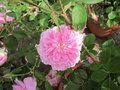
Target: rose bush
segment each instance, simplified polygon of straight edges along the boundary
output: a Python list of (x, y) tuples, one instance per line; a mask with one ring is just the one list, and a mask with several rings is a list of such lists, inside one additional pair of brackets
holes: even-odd
[[(0, 63), (0, 90), (60, 90), (120, 90), (120, 74), (119, 76), (120, 70), (120, 46), (115, 46), (115, 41), (111, 39), (106, 41), (97, 48), (95, 42), (96, 38), (95, 35), (89, 33), (85, 34), (87, 26), (87, 11), (86, 4), (95, 4), (100, 2), (104, 0), (2, 0), (0, 3)], [(93, 17), (97, 22), (97, 17)]]

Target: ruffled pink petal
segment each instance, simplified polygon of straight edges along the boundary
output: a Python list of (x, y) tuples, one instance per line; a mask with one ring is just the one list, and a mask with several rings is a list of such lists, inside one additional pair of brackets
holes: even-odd
[(24, 90), (26, 88), (24, 83), (21, 81), (17, 79), (15, 81), (17, 85), (23, 88)]
[(34, 79), (30, 77), (24, 79), (24, 83), (26, 87), (27, 90), (36, 90), (37, 82), (36, 84), (36, 79), (34, 77)]

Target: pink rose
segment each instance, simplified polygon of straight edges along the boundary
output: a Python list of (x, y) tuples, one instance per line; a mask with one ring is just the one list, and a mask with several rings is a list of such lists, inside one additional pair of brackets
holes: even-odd
[(7, 50), (6, 52), (5, 48), (0, 48), (0, 66), (2, 66), (7, 60)]
[(81, 32), (79, 31), (75, 31), (68, 26), (64, 25), (61, 25), (60, 28), (61, 32), (60, 33), (58, 27), (55, 27), (51, 29), (47, 29), (46, 31), (42, 32), (39, 45), (36, 45), (37, 49), (38, 52), (41, 58), (43, 63), (49, 65), (51, 65), (53, 70), (66, 70), (68, 68), (75, 66), (80, 60), (80, 52), (83, 44), (83, 40), (85, 35)]
[(12, 86), (13, 88), (13, 90), (36, 90), (37, 82), (36, 84), (36, 79), (34, 78), (28, 77), (24, 79), (23, 82), (18, 80), (17, 78), (15, 81), (16, 84)]
[(46, 75), (46, 79), (50, 84), (50, 85), (54, 87), (58, 85), (60, 81), (61, 77), (62, 76), (57, 76), (57, 71), (53, 70), (50, 70), (48, 74)]

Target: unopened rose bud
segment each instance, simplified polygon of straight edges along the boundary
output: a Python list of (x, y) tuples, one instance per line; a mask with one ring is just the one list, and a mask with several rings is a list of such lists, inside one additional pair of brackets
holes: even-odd
[(93, 13), (92, 14), (92, 19), (95, 19), (93, 20), (98, 21), (98, 16)]

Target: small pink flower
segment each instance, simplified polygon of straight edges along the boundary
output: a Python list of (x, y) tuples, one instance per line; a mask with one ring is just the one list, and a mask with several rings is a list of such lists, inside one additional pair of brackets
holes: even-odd
[(86, 58), (91, 65), (93, 62), (94, 62), (91, 57), (87, 56), (86, 57)]
[(92, 19), (94, 19), (97, 23), (98, 19), (98, 15), (97, 17), (93, 12), (92, 14)]
[(7, 16), (6, 14), (0, 12), (0, 23), (10, 22), (14, 20), (14, 17)]
[(24, 79), (23, 82), (18, 80), (17, 78), (15, 81), (16, 84), (12, 86), (13, 88), (13, 90), (36, 90), (37, 82), (36, 84), (36, 79), (34, 78), (28, 77)]
[(46, 75), (46, 79), (50, 84), (50, 85), (54, 87), (58, 85), (60, 81), (61, 77), (62, 76), (57, 76), (56, 73), (57, 75), (57, 71), (53, 70), (50, 70), (48, 74)]
[(5, 48), (0, 48), (0, 66), (2, 66), (7, 60), (7, 50), (6, 52)]
[(12, 10), (7, 10), (7, 13), (12, 12)]
[(93, 61), (91, 57), (87, 56), (86, 57), (86, 58), (90, 64), (94, 63), (94, 61), (97, 62), (99, 62), (99, 58), (98, 57)]
[(66, 70), (68, 68), (75, 66), (80, 60), (80, 53), (83, 43), (84, 36), (85, 36), (83, 32), (77, 31), (76, 31), (72, 29), (68, 26), (64, 25), (61, 25), (60, 28), (61, 32), (60, 33), (58, 27), (55, 27), (51, 29), (47, 29), (46, 31), (42, 32), (40, 40), (40, 44), (35, 46), (37, 47), (37, 50), (41, 58), (43, 63), (49, 65), (51, 65), (53, 70)]

